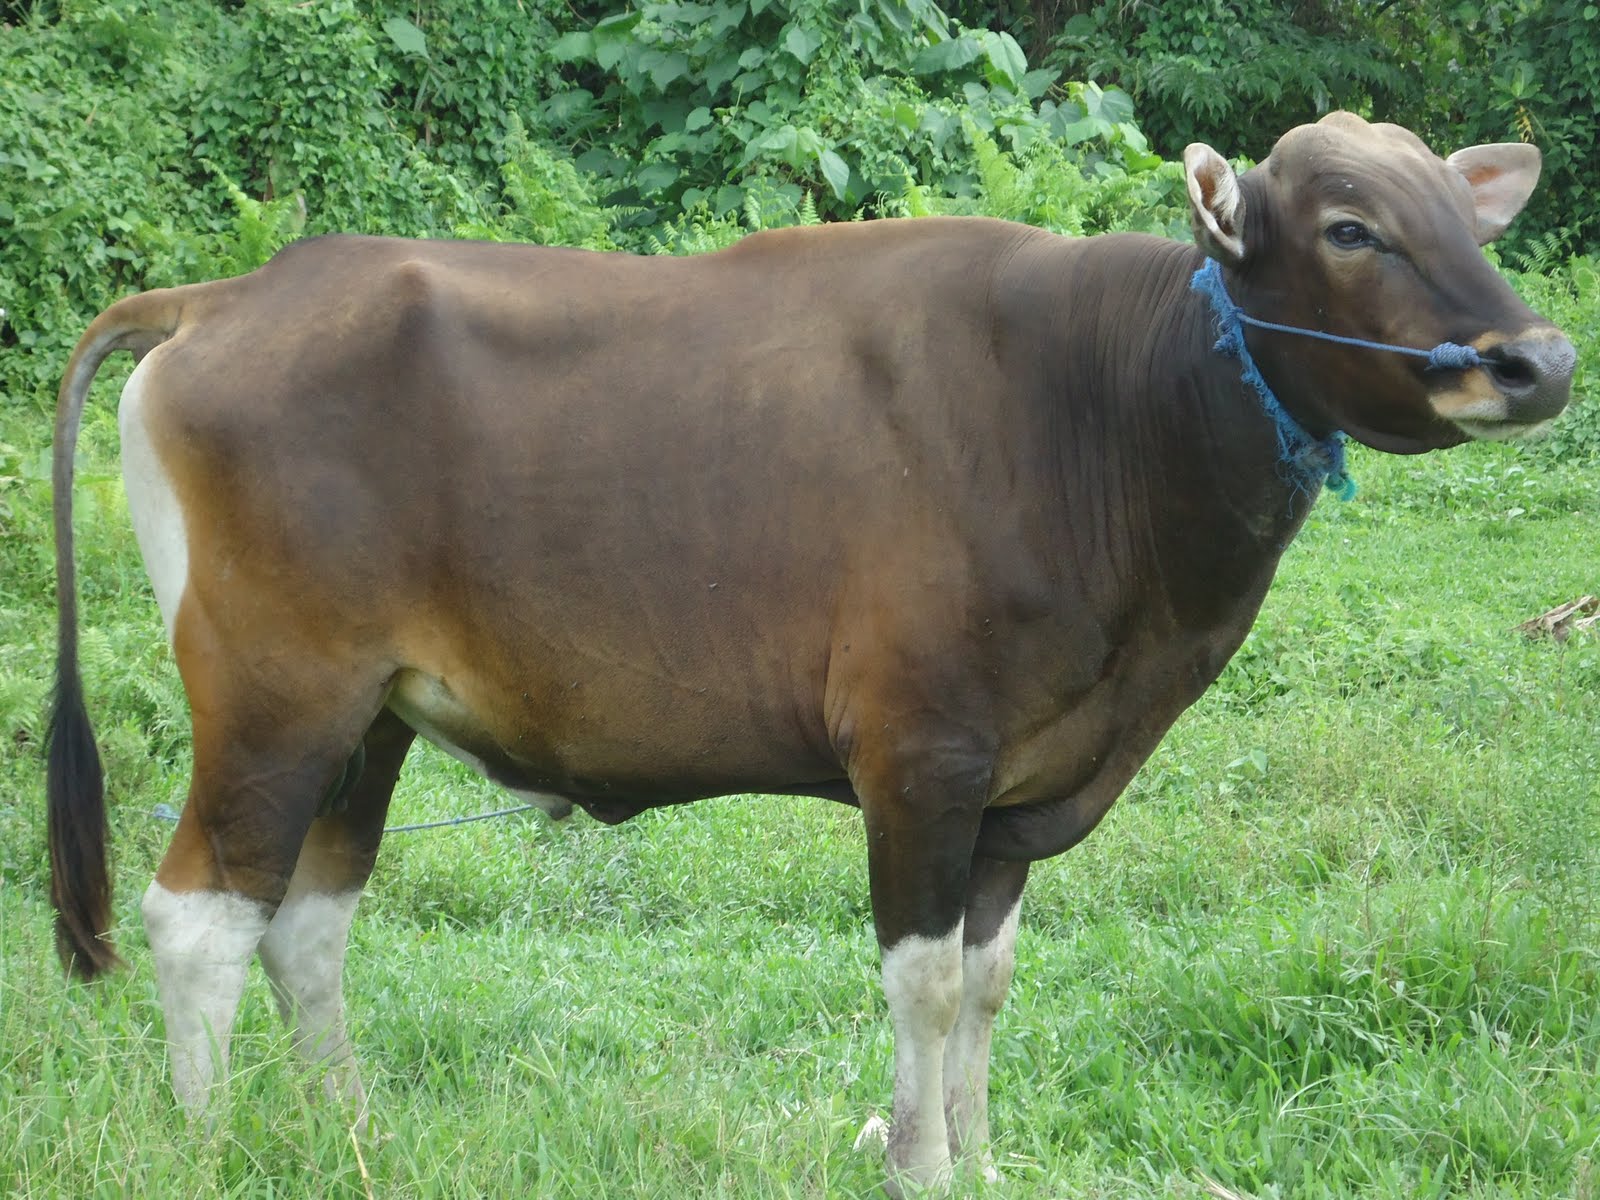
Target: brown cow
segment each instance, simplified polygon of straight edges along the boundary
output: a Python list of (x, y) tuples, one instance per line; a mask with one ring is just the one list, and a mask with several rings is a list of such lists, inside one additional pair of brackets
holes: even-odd
[[(860, 805), (895, 1050), (890, 1185), (939, 1183), (957, 1158), (985, 1151), (989, 1032), (1011, 976), (1018, 909), (1029, 862), (1065, 851), (1093, 829), (1174, 720), (1214, 679), (1249, 629), (1280, 557), (1340, 457), (1335, 431), (1401, 454), (1534, 429), (1566, 404), (1574, 354), (1566, 338), (1522, 304), (1476, 249), (1513, 219), (1538, 177), (1536, 150), (1479, 146), (1441, 161), (1406, 131), (1341, 114), (1290, 132), (1243, 178), (1204, 145), (1184, 156), (1199, 247), (1132, 234), (1076, 240), (980, 218), (888, 221), (764, 233), (704, 258), (656, 259), (534, 247), (333, 237), (296, 244), (250, 276), (127, 298), (98, 317), (75, 350), (60, 393), (54, 458), (61, 643), (50, 755), (51, 847), (62, 954), (84, 976), (112, 966), (99, 764), (80, 693), (71, 526), (72, 452), (89, 381), (109, 353), (127, 348), (142, 360), (123, 390), (121, 425), (129, 508), (193, 712), (193, 785), (170, 849), (143, 902), (181, 1102), (201, 1110), (218, 1073), (251, 955), (258, 951), (300, 1047), (329, 1066), (329, 1091), (364, 1102), (343, 1022), (339, 981), (348, 928), (406, 751), (418, 732), (513, 790), (614, 823), (650, 807), (735, 792), (817, 795)], [(1243, 362), (1218, 351), (1218, 305), (1190, 285), (1208, 255), (1245, 314), (1413, 349), (1464, 342), (1478, 365), (1429, 366), (1403, 355), (1252, 328)], [(1244, 381), (1252, 360), (1277, 400)]]

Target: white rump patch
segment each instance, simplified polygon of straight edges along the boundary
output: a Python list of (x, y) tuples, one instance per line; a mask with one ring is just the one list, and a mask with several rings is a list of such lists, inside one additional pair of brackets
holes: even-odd
[(245, 983), (248, 963), (269, 923), (264, 905), (240, 895), (213, 891), (173, 893), (154, 881), (143, 896), (142, 911), (154, 961), (170, 1050), (174, 1091), (180, 1103), (192, 1114), (200, 1114), (207, 1108), (213, 1083), (227, 1069), (229, 1037)]
[(122, 469), (132, 525), (171, 644), (178, 610), (188, 577), (188, 550), (185, 518), (170, 476), (159, 457), (156, 445), (149, 431), (145, 389), (152, 358), (148, 355), (135, 369), (124, 388), (119, 409)]

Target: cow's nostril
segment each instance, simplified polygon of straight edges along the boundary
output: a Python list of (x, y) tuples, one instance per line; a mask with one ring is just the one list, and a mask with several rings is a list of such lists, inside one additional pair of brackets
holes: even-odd
[(1532, 362), (1518, 354), (1501, 351), (1495, 351), (1483, 356), (1484, 366), (1499, 389), (1508, 393), (1520, 393), (1533, 389), (1539, 383), (1539, 372)]

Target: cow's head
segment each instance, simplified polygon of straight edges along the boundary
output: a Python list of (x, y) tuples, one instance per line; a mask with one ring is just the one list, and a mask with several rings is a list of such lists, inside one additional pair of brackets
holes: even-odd
[(1477, 249), (1500, 234), (1525, 203), (1539, 176), (1540, 154), (1520, 143), (1473, 146), (1442, 160), (1404, 128), (1338, 112), (1283, 135), (1264, 162), (1239, 177), (1210, 146), (1191, 144), (1184, 157), (1197, 242), (1226, 270), (1229, 290), (1246, 313), (1265, 320), (1426, 350), (1446, 341), (1471, 345), (1485, 365), (1468, 370), (1428, 370), (1421, 359), (1252, 329), (1250, 348), (1287, 409), (1319, 435), (1338, 427), (1375, 448), (1407, 454), (1454, 444), (1471, 437), (1519, 437), (1545, 424), (1566, 406), (1575, 354), (1562, 332), (1527, 308)]

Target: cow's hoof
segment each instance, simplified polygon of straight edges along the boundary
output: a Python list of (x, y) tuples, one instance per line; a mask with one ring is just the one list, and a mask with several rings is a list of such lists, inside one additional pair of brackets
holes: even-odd
[(853, 1149), (859, 1151), (871, 1147), (881, 1150), (887, 1146), (889, 1130), (889, 1122), (882, 1117), (875, 1114), (866, 1121), (854, 1140)]
[(887, 1172), (884, 1190), (894, 1200), (949, 1200), (954, 1176), (953, 1164), (947, 1159), (933, 1160), (895, 1164), (892, 1149), (886, 1162)]
[(907, 1168), (896, 1170), (892, 1165), (882, 1187), (890, 1200), (950, 1200), (953, 1178), (952, 1171), (948, 1163), (940, 1166), (925, 1169)]

